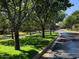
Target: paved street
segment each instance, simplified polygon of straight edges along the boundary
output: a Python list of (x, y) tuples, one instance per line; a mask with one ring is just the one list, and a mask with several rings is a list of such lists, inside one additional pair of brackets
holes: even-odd
[(62, 29), (63, 30), (58, 30), (57, 32), (59, 33), (59, 37), (57, 39), (54, 43), (54, 44), (49, 51), (46, 51), (48, 52), (43, 55), (45, 58), (46, 59), (78, 59), (79, 57), (79, 33), (75, 32), (67, 32)]

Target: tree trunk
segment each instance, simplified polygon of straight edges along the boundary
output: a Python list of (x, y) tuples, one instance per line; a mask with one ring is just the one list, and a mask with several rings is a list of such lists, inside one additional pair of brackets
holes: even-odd
[[(14, 39), (15, 39), (14, 34), (15, 29), (15, 25), (14, 21), (12, 21), (11, 28), (11, 38)], [(14, 18), (14, 20), (15, 20), (15, 19)]]
[(20, 50), (20, 46), (19, 39), (19, 32), (16, 28), (14, 33), (15, 35), (15, 50)]
[(12, 30), (11, 35), (12, 39), (14, 39), (14, 35)]
[(45, 29), (46, 28), (42, 27), (42, 37), (45, 38)]
[(2, 30), (1, 32), (0, 30), (0, 35), (3, 35), (4, 34), (4, 30)]
[(32, 35), (31, 31), (29, 32), (30, 36)]
[(14, 39), (14, 33), (12, 32), (14, 32), (12, 27), (11, 32), (11, 38)]
[(52, 30), (50, 28), (50, 35), (52, 35)]

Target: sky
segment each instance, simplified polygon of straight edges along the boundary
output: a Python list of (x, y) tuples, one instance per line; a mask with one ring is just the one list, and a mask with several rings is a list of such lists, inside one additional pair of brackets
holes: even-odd
[(70, 15), (77, 10), (79, 10), (79, 0), (70, 0), (70, 4), (71, 3), (75, 5), (69, 8), (65, 11), (66, 14)]

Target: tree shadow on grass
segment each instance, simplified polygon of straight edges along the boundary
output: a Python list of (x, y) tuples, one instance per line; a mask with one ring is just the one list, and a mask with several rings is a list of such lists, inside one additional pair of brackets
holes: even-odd
[(24, 51), (25, 50), (20, 50), (22, 53), (27, 54), (29, 54), (26, 56), (30, 59), (32, 59), (37, 53), (38, 55), (38, 51), (34, 50)]
[(18, 55), (10, 55), (5, 53), (1, 54), (0, 55), (0, 59), (32, 59), (38, 52), (35, 50), (23, 51), (25, 50), (20, 50), (22, 53)]
[[(34, 36), (22, 38), (20, 40), (20, 44), (21, 46), (28, 45), (47, 45), (49, 43), (50, 39), (54, 39), (55, 37), (54, 36), (46, 35), (46, 38), (43, 38), (39, 36), (41, 35), (36, 35)], [(5, 41), (0, 41), (0, 44), (7, 46), (14, 46), (14, 40), (3, 40)]]
[(12, 40), (3, 40), (5, 41), (0, 41), (0, 44), (7, 46), (14, 46), (14, 41)]
[[(41, 49), (47, 45), (49, 45), (47, 44), (51, 41), (49, 40), (48, 40), (40, 38), (34, 37), (30, 37), (32, 38), (24, 38), (20, 40), (20, 45), (23, 46), (28, 45), (32, 45), (37, 49)], [(10, 41), (6, 41), (0, 42), (0, 44), (7, 46), (14, 46), (14, 41), (12, 40), (8, 40)]]
[[(45, 46), (49, 44), (50, 40), (47, 40), (47, 37), (49, 39), (50, 38), (54, 38), (54, 37), (49, 35), (49, 37), (47, 34), (46, 39), (44, 39), (39, 36), (28, 37), (20, 39), (21, 46), (29, 45), (33, 45), (36, 49), (39, 49), (40, 47), (40, 49), (45, 47)], [(6, 58), (8, 59), (31, 59), (39, 52), (35, 50), (23, 51), (25, 50), (20, 50), (22, 53), (18, 55), (14, 55), (12, 56), (5, 53), (4, 52), (4, 56), (10, 56), (8, 57)], [(0, 42), (0, 44), (7, 46), (13, 46), (14, 45), (14, 41), (13, 40), (10, 40), (6, 41)], [(5, 58), (7, 57), (3, 57), (2, 59), (7, 59)], [(0, 59), (1, 59), (2, 58), (0, 58)]]

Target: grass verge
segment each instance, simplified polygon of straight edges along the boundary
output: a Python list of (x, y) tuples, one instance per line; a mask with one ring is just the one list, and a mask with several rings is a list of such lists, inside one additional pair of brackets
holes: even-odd
[(20, 51), (15, 50), (14, 47), (14, 40), (12, 39), (0, 40), (0, 59), (31, 59), (40, 51), (47, 45), (48, 45), (48, 44), (51, 40), (51, 39), (55, 40), (54, 39), (57, 35), (57, 33), (54, 33), (51, 35), (50, 36), (48, 31), (47, 34), (46, 33), (45, 38), (43, 38), (39, 35), (33, 34), (35, 35), (29, 36), (25, 36), (25, 37), (20, 39), (20, 43), (21, 49)]

